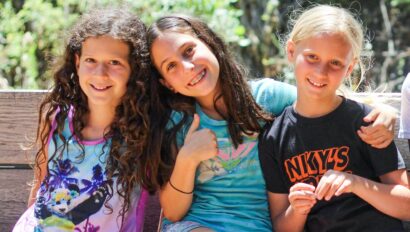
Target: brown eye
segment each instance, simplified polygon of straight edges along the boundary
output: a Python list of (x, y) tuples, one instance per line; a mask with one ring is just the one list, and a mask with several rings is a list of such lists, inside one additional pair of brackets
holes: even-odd
[(95, 59), (91, 58), (86, 58), (83, 60), (87, 63), (95, 63)]
[(191, 46), (189, 47), (184, 51), (184, 55), (187, 56), (191, 56), (194, 52), (194, 48), (195, 47)]
[(308, 54), (307, 57), (308, 60), (312, 62), (319, 60), (318, 59), (318, 57), (316, 55), (312, 54)]
[(330, 63), (333, 67), (340, 68), (342, 68), (344, 66), (340, 61), (336, 60), (332, 60)]
[(115, 60), (111, 60), (109, 63), (112, 65), (120, 65), (121, 63), (119, 61)]
[(174, 62), (170, 62), (166, 67), (166, 70), (169, 71), (173, 69), (176, 65)]

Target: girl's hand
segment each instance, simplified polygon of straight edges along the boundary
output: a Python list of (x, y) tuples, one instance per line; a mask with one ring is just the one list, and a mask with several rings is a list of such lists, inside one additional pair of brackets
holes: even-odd
[(218, 152), (216, 135), (213, 131), (209, 129), (205, 129), (197, 130), (199, 126), (199, 116), (195, 113), (191, 126), (188, 131), (183, 145), (179, 153), (180, 158), (189, 158), (187, 159), (192, 160), (196, 163), (194, 164), (198, 164), (202, 161), (207, 160), (216, 156)]
[(297, 213), (302, 215), (306, 215), (310, 212), (311, 208), (315, 205), (316, 201), (314, 192), (315, 188), (313, 185), (311, 185), (303, 183), (297, 183), (291, 187), (289, 192), (288, 199), (293, 210)]
[(365, 142), (376, 148), (384, 148), (388, 146), (392, 142), (394, 138), (394, 128), (397, 116), (397, 111), (393, 108), (387, 105), (382, 104), (377, 106), (363, 119), (367, 122), (372, 122), (372, 124), (366, 127), (362, 126), (358, 132), (359, 137)]
[(334, 196), (339, 196), (344, 193), (348, 193), (353, 191), (355, 180), (355, 176), (351, 174), (345, 172), (341, 172), (333, 170), (328, 170), (323, 176), (319, 182), (315, 192), (317, 200), (322, 200), (323, 198), (328, 201)]

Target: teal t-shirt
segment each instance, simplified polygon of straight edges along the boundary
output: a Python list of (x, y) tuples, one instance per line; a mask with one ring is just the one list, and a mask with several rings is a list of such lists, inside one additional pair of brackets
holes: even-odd
[[(196, 171), (195, 185), (192, 206), (182, 221), (191, 221), (199, 223), (205, 227), (218, 231), (272, 231), (272, 228), (264, 180), (259, 162), (257, 134), (253, 137), (245, 136), (244, 142), (235, 149), (231, 141), (226, 121), (213, 119), (207, 116), (197, 103), (196, 109), (200, 119), (199, 129), (208, 128), (216, 133), (219, 151), (217, 157), (201, 162)], [(290, 105), (296, 100), (296, 90), (294, 86), (268, 79), (263, 79), (249, 82), (254, 97), (258, 104), (267, 111), (275, 115), (279, 115), (285, 107)], [(189, 125), (178, 135), (177, 139), (181, 146)], [(180, 118), (180, 114), (174, 113), (172, 120), (177, 122)], [(168, 220), (164, 220), (164, 224), (170, 224)]]

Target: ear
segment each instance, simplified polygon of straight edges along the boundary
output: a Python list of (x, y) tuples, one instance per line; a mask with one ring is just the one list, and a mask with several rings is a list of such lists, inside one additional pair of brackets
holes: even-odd
[(358, 62), (357, 59), (354, 59), (350, 64), (348, 68), (346, 73), (346, 77), (350, 76), (353, 71), (353, 70), (357, 63)]
[(295, 44), (292, 40), (288, 40), (286, 44), (286, 50), (287, 58), (289, 62), (293, 62), (295, 57), (295, 48), (296, 50)]
[(78, 72), (80, 60), (80, 58), (78, 54), (75, 54), (75, 61), (76, 71)]
[(160, 78), (159, 81), (163, 86), (167, 88), (171, 91), (175, 93), (177, 93), (177, 91), (171, 86), (173, 85), (168, 84), (170, 83), (165, 80), (166, 79)]

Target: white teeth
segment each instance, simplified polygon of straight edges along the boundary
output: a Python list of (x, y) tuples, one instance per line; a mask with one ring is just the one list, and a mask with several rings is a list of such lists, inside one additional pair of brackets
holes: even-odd
[(109, 88), (110, 86), (99, 87), (94, 85), (92, 85), (92, 87), (98, 90), (104, 90)]
[(309, 82), (313, 85), (317, 87), (322, 87), (326, 85), (324, 84), (318, 83), (311, 81), (313, 80), (308, 79)]
[(203, 70), (200, 74), (189, 83), (189, 85), (193, 86), (194, 85), (200, 81), (204, 76), (205, 74), (205, 70)]

